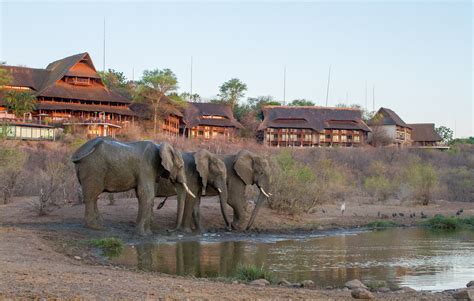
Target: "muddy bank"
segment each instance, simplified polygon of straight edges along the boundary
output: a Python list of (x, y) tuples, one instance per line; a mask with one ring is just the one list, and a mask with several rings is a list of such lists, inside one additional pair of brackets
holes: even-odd
[[(231, 299), (351, 299), (350, 290), (331, 290), (271, 287), (255, 287), (247, 285), (218, 282), (208, 280), (173, 276), (152, 272), (143, 272), (110, 265), (87, 242), (94, 238), (116, 236), (129, 242), (144, 239), (134, 236), (134, 222), (137, 210), (137, 201), (120, 199), (112, 206), (107, 205), (107, 200), (102, 200), (99, 205), (104, 218), (106, 227), (104, 231), (92, 231), (83, 227), (82, 218), (84, 209), (82, 205), (64, 207), (47, 216), (39, 217), (31, 210), (31, 199), (17, 197), (12, 203), (0, 206), (0, 297), (32, 298), (45, 297), (74, 298), (78, 297), (87, 299), (107, 296), (111, 298), (209, 298), (214, 299), (226, 296)], [(209, 198), (203, 202), (203, 223), (210, 233), (214, 232), (225, 237), (232, 235), (251, 236), (257, 233), (284, 233), (288, 235), (297, 235), (309, 230), (313, 233), (341, 228), (353, 228), (378, 219), (380, 214), (403, 213), (404, 217), (398, 216), (390, 219), (400, 224), (409, 225), (415, 224), (421, 219), (408, 217), (410, 212), (423, 212), (429, 216), (439, 213), (453, 215), (460, 208), (464, 208), (464, 215), (474, 215), (474, 204), (440, 202), (427, 207), (384, 204), (372, 205), (358, 204), (348, 205), (345, 214), (341, 216), (337, 205), (325, 206), (316, 212), (296, 218), (279, 214), (267, 208), (262, 209), (253, 232), (242, 234), (229, 234), (220, 230), (223, 224), (217, 201)], [(176, 208), (175, 202), (168, 202), (162, 210), (155, 211), (153, 229), (155, 234), (147, 240), (167, 239), (176, 239), (176, 236), (169, 236), (165, 230), (173, 227)], [(387, 293), (377, 292), (374, 297), (394, 300), (410, 298), (419, 298), (444, 300), (452, 297), (447, 293), (411, 292), (395, 292)]]

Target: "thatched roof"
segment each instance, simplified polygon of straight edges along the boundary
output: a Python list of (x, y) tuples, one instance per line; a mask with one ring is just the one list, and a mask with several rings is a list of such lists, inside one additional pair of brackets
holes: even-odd
[(412, 129), (411, 137), (414, 142), (439, 142), (443, 140), (441, 136), (435, 131), (435, 125), (432, 123), (421, 123), (417, 124), (409, 124), (409, 125)]
[[(379, 110), (376, 114), (374, 118), (367, 123), (369, 126), (386, 125), (396, 125), (401, 127), (410, 128), (410, 126), (403, 121), (393, 110), (386, 108), (381, 107)], [(378, 118), (381, 118), (377, 116), (379, 116), (383, 117), (379, 120)]]
[(232, 110), (230, 106), (225, 104), (205, 103), (197, 103), (189, 102), (185, 110), (184, 116), (184, 120), (186, 127), (190, 128), (201, 125), (204, 126), (229, 127), (238, 128), (242, 128), (242, 125), (234, 118)]
[[(44, 69), (10, 66), (0, 66), (0, 68), (8, 70), (12, 77), (12, 85), (31, 88), (34, 95), (38, 97), (50, 97), (83, 100), (98, 101), (114, 103), (131, 103), (128, 99), (113, 91), (111, 91), (104, 86), (96, 70), (88, 53), (82, 53), (64, 58), (51, 63)], [(71, 85), (63, 82), (64, 76), (72, 76), (87, 77), (97, 79), (98, 83), (88, 86)]]
[(361, 118), (361, 111), (356, 109), (342, 108), (335, 108), (311, 106), (264, 106), (263, 111), (264, 119), (257, 130), (264, 130), (267, 128), (284, 128), (311, 129), (320, 132), (326, 129), (340, 129), (370, 131), (370, 129)]

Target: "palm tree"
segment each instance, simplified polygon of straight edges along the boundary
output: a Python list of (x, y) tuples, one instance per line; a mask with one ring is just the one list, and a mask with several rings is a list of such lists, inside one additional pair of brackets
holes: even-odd
[(158, 114), (158, 110), (162, 97), (171, 92), (175, 91), (178, 87), (178, 83), (176, 75), (169, 69), (156, 69), (154, 70), (145, 70), (143, 74), (142, 80), (137, 88), (135, 98), (138, 101), (143, 101), (147, 103), (152, 107), (153, 113), (154, 130), (154, 134), (156, 137)]

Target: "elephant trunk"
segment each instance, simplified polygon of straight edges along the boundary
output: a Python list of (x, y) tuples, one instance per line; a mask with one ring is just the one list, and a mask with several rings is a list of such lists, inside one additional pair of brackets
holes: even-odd
[(257, 214), (262, 204), (264, 199), (270, 197), (271, 194), (267, 193), (264, 189), (260, 188), (260, 193), (259, 195), (255, 206), (248, 224), (246, 228), (246, 232), (247, 231), (251, 228), (253, 224)]
[(226, 188), (222, 189), (218, 188), (220, 204), (221, 211), (225, 222), (225, 225), (226, 229), (230, 229), (231, 227), (228, 216), (227, 215), (226, 208), (228, 196), (228, 193)]

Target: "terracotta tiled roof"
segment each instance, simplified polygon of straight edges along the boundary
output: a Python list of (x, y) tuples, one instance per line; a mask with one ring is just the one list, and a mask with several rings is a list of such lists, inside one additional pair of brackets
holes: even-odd
[(409, 124), (409, 125), (412, 129), (411, 137), (414, 142), (438, 142), (443, 140), (441, 136), (435, 131), (435, 125), (431, 123), (421, 123), (417, 124)]
[[(230, 106), (225, 104), (205, 103), (197, 103), (189, 102), (185, 110), (184, 116), (184, 121), (189, 129), (190, 128), (201, 125), (206, 126), (231, 127), (238, 128), (242, 128), (242, 125), (234, 118), (232, 110)], [(222, 117), (218, 119), (216, 118), (209, 118), (213, 116), (214, 117)]]
[(319, 132), (325, 129), (341, 129), (371, 131), (362, 119), (360, 110), (345, 108), (336, 108), (309, 106), (267, 106), (263, 108), (264, 119), (257, 130), (264, 130), (267, 128), (288, 128), (311, 129)]

